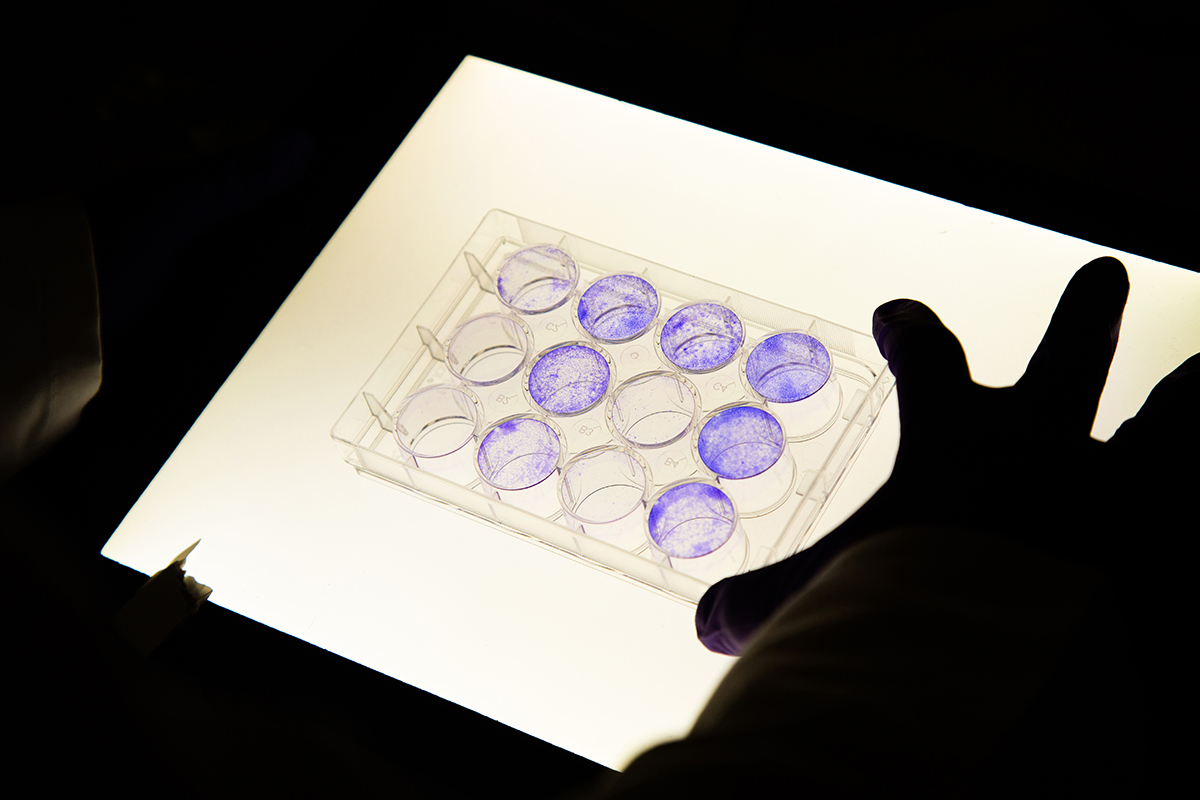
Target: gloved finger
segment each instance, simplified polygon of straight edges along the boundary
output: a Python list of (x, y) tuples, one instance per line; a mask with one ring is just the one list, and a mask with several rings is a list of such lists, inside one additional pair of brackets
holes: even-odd
[(942, 412), (948, 391), (962, 391), (971, 384), (969, 367), (961, 343), (929, 307), (917, 301), (902, 299), (883, 304), (875, 312), (873, 320), (873, 335), (897, 382), (897, 393), (902, 431), (938, 418)]
[(746, 643), (761, 626), (794, 591), (793, 573), (807, 558), (807, 550), (785, 560), (747, 573), (726, 578), (709, 587), (698, 604), (695, 619), (697, 637), (706, 648), (713, 652), (725, 655), (740, 655)]
[(849, 519), (810, 547), (784, 560), (747, 573), (726, 578), (711, 586), (702, 597), (698, 605), (695, 619), (698, 639), (711, 651), (728, 655), (739, 655), (749, 640), (780, 607), (844, 550), (880, 529), (876, 522), (878, 508), (886, 505), (886, 485)]
[(711, 651), (727, 655), (739, 655), (755, 632), (797, 591), (804, 586), (826, 561), (818, 548), (837, 532), (832, 532), (814, 546), (777, 563), (743, 574), (723, 579), (709, 588), (698, 603), (695, 620), (698, 639)]
[(1095, 529), (1111, 531), (1122, 539), (1136, 533), (1136, 546), (1112, 549), (1122, 577), (1141, 576), (1142, 580), (1170, 582), (1171, 571), (1180, 560), (1179, 523), (1193, 514), (1191, 498), (1200, 479), (1200, 467), (1193, 455), (1200, 447), (1200, 422), (1193, 413), (1200, 386), (1200, 353), (1191, 357), (1155, 386), (1137, 414), (1125, 422), (1101, 448), (1101, 468), (1113, 491), (1097, 502)]
[[(1136, 415), (1122, 424), (1109, 440), (1106, 446), (1110, 459), (1114, 457), (1141, 471), (1158, 472), (1155, 468), (1160, 464), (1175, 472), (1179, 471), (1179, 463), (1194, 464), (1194, 459), (1190, 457), (1200, 445), (1200, 422), (1195, 415), (1196, 399), (1200, 391), (1200, 353), (1189, 358), (1156, 385)], [(1184, 459), (1174, 458), (1183, 453)]]
[(1114, 257), (1102, 257), (1092, 261), (1077, 271), (1065, 289), (1041, 342), (1017, 385), (1023, 394), (1036, 393), (1040, 403), (1053, 408), (1057, 424), (1066, 435), (1090, 434), (1116, 346), (1122, 318), (1129, 291), (1129, 280), (1123, 264)]
[(1136, 415), (1124, 423), (1102, 447), (1114, 491), (1107, 494), (1105, 507), (1099, 514), (1101, 524), (1114, 531), (1122, 546), (1112, 548), (1113, 573), (1118, 579), (1116, 591), (1128, 619), (1137, 622), (1127, 628), (1133, 651), (1149, 679), (1144, 684), (1148, 702), (1168, 709), (1192, 678), (1188, 659), (1181, 658), (1194, 629), (1195, 579), (1194, 559), (1187, 554), (1195, 527), (1194, 497), (1200, 478), (1200, 465), (1194, 455), (1200, 447), (1200, 423), (1195, 414), (1196, 398), (1200, 388), (1200, 353), (1190, 357), (1155, 386)]

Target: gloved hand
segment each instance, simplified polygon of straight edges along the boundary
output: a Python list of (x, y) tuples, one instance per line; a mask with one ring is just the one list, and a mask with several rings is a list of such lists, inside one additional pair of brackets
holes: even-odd
[(1182, 423), (1200, 384), (1200, 355), (1191, 358), (1158, 385), (1136, 417), (1126, 422), (1106, 444), (1089, 436), (1117, 342), (1129, 284), (1123, 264), (1106, 256), (1086, 264), (1071, 280), (1025, 373), (1012, 387), (990, 388), (973, 383), (961, 343), (926, 305), (910, 300), (895, 300), (876, 309), (872, 332), (895, 377), (902, 433), (893, 472), (883, 487), (853, 516), (810, 548), (776, 564), (718, 582), (701, 598), (696, 615), (697, 636), (712, 651), (734, 655), (775, 611), (839, 553), (867, 536), (906, 525), (947, 526), (1008, 536), (1072, 562), (1134, 569), (1124, 541), (1136, 524), (1170, 525), (1172, 514), (1185, 512), (1183, 484), (1197, 469), (1165, 476), (1161, 470), (1177, 470), (1177, 452), (1192, 454), (1200, 441), (1200, 426)]

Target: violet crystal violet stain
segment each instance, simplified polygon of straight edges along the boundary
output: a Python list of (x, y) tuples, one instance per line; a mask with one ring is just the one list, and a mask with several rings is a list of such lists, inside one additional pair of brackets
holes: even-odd
[(536, 485), (554, 473), (560, 457), (561, 445), (556, 432), (542, 421), (526, 417), (519, 417), (499, 423), (488, 432), (480, 444), (477, 456), (477, 463), (482, 477), (494, 487), (506, 490), (520, 490)]
[(649, 532), (653, 542), (671, 558), (696, 558), (710, 554), (726, 543), (733, 536), (737, 523), (737, 515), (732, 500), (718, 488), (702, 482), (680, 484), (666, 491), (654, 502), (648, 517)]
[(599, 279), (582, 294), (577, 311), (581, 327), (598, 340), (611, 343), (628, 341), (641, 335), (653, 324), (659, 309), (659, 295), (650, 283), (635, 275), (615, 274)]
[(539, 245), (520, 250), (508, 256), (499, 268), (496, 281), (497, 294), (503, 303), (520, 312), (531, 314), (543, 313), (557, 308), (568, 300), (578, 281), (578, 268), (571, 256), (561, 249), (550, 245)]
[(700, 430), (697, 440), (697, 449), (704, 464), (720, 477), (731, 479), (744, 479), (763, 473), (777, 462), (786, 447), (786, 439), (781, 425), (771, 414), (755, 406), (735, 406), (716, 413)]
[(831, 372), (831, 360), (827, 349), (815, 338), (802, 332), (782, 332), (769, 337), (755, 346), (746, 361), (746, 377), (752, 388), (768, 401), (779, 403), (790, 403), (806, 399), (822, 388), (829, 379)]
[(567, 344), (550, 350), (542, 355), (530, 369), (528, 385), (530, 396), (535, 403), (549, 413), (559, 415), (570, 415), (584, 412), (595, 406), (603, 397), (608, 388), (610, 377), (609, 364), (602, 354), (584, 344)]
[(731, 309), (719, 304), (702, 302), (691, 304), (678, 309), (668, 320), (661, 330), (660, 343), (664, 355), (674, 364), (685, 371), (697, 373), (711, 372), (724, 366), (732, 360), (744, 341), (744, 328), (740, 319)]

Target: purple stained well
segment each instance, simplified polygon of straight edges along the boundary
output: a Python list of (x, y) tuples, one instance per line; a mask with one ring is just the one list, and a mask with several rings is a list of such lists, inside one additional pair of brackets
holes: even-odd
[(568, 344), (548, 351), (537, 360), (530, 370), (528, 385), (530, 396), (536, 404), (551, 414), (566, 415), (581, 413), (595, 406), (604, 396), (609, 384), (610, 376), (609, 364), (603, 355), (592, 348), (581, 344)]
[(660, 342), (663, 352), (672, 363), (686, 371), (700, 373), (713, 371), (727, 364), (734, 358), (744, 339), (744, 329), (741, 321), (731, 309), (715, 303), (695, 303), (679, 309), (668, 320), (661, 332)]
[(654, 543), (672, 558), (697, 558), (712, 553), (730, 539), (736, 527), (736, 514), (733, 503), (726, 494), (718, 488), (705, 483), (697, 482), (682, 484), (664, 492), (652, 506), (648, 519), (649, 532)]
[(497, 294), (507, 306), (525, 313), (542, 313), (560, 307), (570, 296), (578, 282), (578, 268), (571, 256), (561, 249), (550, 245), (538, 245), (515, 252), (505, 259), (497, 274)]
[(728, 479), (744, 479), (760, 474), (775, 464), (786, 446), (786, 439), (781, 424), (769, 413), (754, 406), (736, 406), (717, 413), (707, 421), (699, 433), (696, 443), (700, 458), (706, 466), (720, 477)]
[(578, 318), (583, 328), (598, 340), (606, 342), (623, 342), (637, 337), (647, 330), (656, 318), (659, 307), (658, 293), (650, 283), (635, 275), (619, 274), (604, 277), (594, 283), (583, 293), (578, 306)]
[(543, 421), (526, 417), (519, 417), (497, 424), (481, 441), (477, 456), (477, 463), (482, 477), (495, 488), (507, 490), (518, 490), (535, 486), (555, 472), (560, 459), (561, 443), (555, 431)]
[(808, 398), (824, 386), (831, 374), (831, 360), (827, 349), (815, 337), (799, 332), (785, 332), (770, 336), (753, 349), (746, 361), (746, 377), (752, 388), (768, 401), (783, 403), (795, 402)]

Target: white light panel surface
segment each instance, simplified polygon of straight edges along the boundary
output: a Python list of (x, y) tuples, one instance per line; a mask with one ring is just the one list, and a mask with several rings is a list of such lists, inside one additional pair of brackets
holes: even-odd
[[(707, 652), (695, 639), (690, 608), (356, 474), (333, 445), (328, 432), (489, 208), (498, 208), (860, 330), (869, 331), (874, 307), (896, 297), (918, 298), (931, 306), (964, 343), (977, 381), (1002, 386), (1019, 377), (1072, 273), (1103, 253), (1120, 256), (1131, 273), (1132, 288), (1121, 341), (1094, 433), (1103, 439), (1138, 408), (1154, 383), (1200, 347), (1200, 276), (892, 185), (478, 59), (468, 58), (458, 68), (104, 548), (103, 555), (150, 575), (199, 538), (187, 571), (214, 590), (211, 601), (616, 769), (655, 742), (683, 735), (732, 661)], [(824, 532), (853, 511), (888, 476), (898, 436), (894, 400), (820, 527)]]

